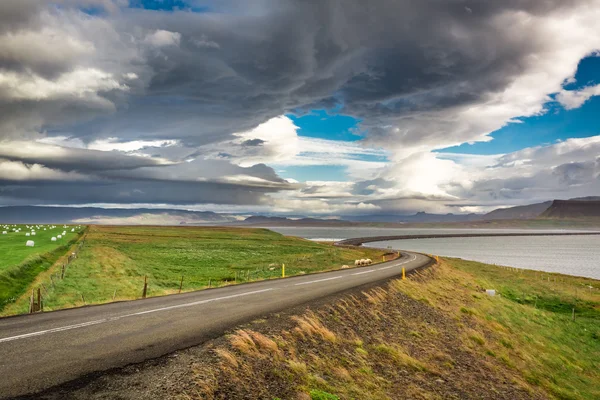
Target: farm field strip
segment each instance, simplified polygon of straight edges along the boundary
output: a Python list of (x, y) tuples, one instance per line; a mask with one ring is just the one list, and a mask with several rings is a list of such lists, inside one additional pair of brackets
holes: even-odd
[[(83, 305), (141, 298), (144, 291), (144, 283), (147, 282), (146, 295), (150, 297), (225, 285), (273, 278), (281, 276), (284, 263), (286, 276), (297, 275), (340, 268), (344, 265), (354, 265), (354, 260), (369, 258), (381, 261), (382, 250), (373, 249), (348, 249), (298, 238), (289, 237), (264, 229), (208, 227), (122, 226), (91, 226), (86, 237), (86, 244), (69, 267), (64, 279), (44, 287), (44, 310), (53, 310)], [(4, 315), (18, 314), (28, 311), (27, 299), (21, 299), (4, 311)]]

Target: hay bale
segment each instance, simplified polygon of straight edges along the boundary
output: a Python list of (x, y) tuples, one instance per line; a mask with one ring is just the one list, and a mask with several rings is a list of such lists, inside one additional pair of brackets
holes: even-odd
[(34, 241), (30, 240), (29, 239), (26, 243), (26, 246), (29, 247), (34, 247)]

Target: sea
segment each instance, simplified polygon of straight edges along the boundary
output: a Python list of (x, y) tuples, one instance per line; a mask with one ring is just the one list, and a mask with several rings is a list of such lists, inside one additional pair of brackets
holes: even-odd
[[(406, 250), (483, 262), (493, 264), (600, 279), (600, 235), (596, 236), (559, 236), (493, 237), (416, 239), (366, 243), (365, 246)], [(335, 241), (349, 238), (375, 236), (437, 234), (475, 233), (564, 232), (577, 232), (577, 230), (491, 229), (419, 229), (354, 227), (348, 228), (314, 227), (266, 227), (272, 230), (288, 236), (295, 236), (317, 241)]]

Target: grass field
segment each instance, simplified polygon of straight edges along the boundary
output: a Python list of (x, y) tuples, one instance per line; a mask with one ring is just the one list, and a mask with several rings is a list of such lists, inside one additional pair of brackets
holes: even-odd
[[(36, 225), (40, 228), (36, 229), (34, 225), (0, 225), (0, 232), (5, 230), (8, 234), (0, 234), (0, 273), (5, 270), (21, 263), (29, 257), (39, 255), (50, 252), (77, 236), (78, 232), (83, 228), (78, 228), (70, 226), (66, 228), (61, 225), (57, 226), (53, 229), (49, 226)], [(63, 238), (59, 239), (55, 242), (51, 242), (51, 238), (61, 234), (64, 230), (66, 233)], [(35, 243), (34, 247), (25, 247), (27, 240), (33, 240)], [(36, 233), (35, 236), (26, 236), (26, 232), (31, 234), (32, 230), (27, 228), (27, 226), (32, 227)], [(12, 228), (21, 229), (21, 232), (14, 232)], [(74, 228), (77, 232), (70, 232)]]
[[(482, 399), (600, 399), (600, 281), (590, 279), (512, 269), (456, 259), (441, 259), (441, 263), (403, 280), (392, 281), (388, 286), (345, 297), (336, 303), (292, 318), (293, 324), (280, 330), (258, 323), (229, 336), (229, 343), (215, 350), (220, 360), (215, 366), (199, 359), (193, 369), (197, 384), (187, 394), (189, 398), (219, 399), (223, 398), (374, 399)], [(484, 289), (497, 289), (497, 296), (488, 296)]]
[[(71, 243), (77, 239), (84, 228), (72, 226), (65, 227), (61, 225), (53, 228), (47, 225), (0, 225), (0, 232), (6, 231), (6, 234), (0, 233), (0, 311), (7, 305), (24, 293), (26, 289), (40, 273), (50, 268), (59, 257), (65, 253)], [(28, 240), (34, 241), (34, 246), (29, 248), (25, 245)], [(52, 236), (56, 238), (59, 234), (63, 237), (55, 242), (51, 241)], [(36, 234), (31, 237), (33, 230)], [(20, 232), (13, 231), (20, 228)], [(67, 233), (62, 235), (63, 231)], [(28, 232), (30, 236), (26, 236)]]
[[(80, 252), (77, 259), (70, 264), (64, 279), (59, 281), (52, 287), (47, 284), (43, 309), (48, 310), (109, 301), (141, 298), (145, 276), (148, 280), (148, 297), (178, 292), (183, 276), (183, 291), (187, 291), (233, 283), (272, 278), (281, 276), (281, 265), (285, 264), (287, 276), (337, 268), (345, 264), (354, 266), (354, 259), (365, 258), (381, 260), (382, 251), (370, 249), (345, 249), (297, 238), (286, 237), (265, 229), (224, 228), (210, 227), (151, 227), (145, 226), (125, 227), (91, 226), (86, 237), (86, 243)], [(27, 299), (21, 299), (5, 310), (4, 315), (25, 312), (28, 306)]]

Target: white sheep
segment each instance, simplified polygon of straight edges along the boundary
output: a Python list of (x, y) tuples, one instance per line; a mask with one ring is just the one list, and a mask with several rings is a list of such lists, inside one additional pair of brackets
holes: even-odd
[(36, 234), (35, 230), (34, 232), (33, 230), (31, 233), (32, 236), (35, 236)]
[(53, 242), (54, 242), (58, 239), (56, 237), (52, 237), (51, 240)]
[(74, 232), (74, 228), (73, 229), (72, 227), (71, 232)]
[(57, 235), (57, 239), (61, 239), (63, 237), (61, 235)]
[(30, 233), (28, 232), (24, 235), (29, 236), (30, 236)]
[(360, 266), (361, 264), (360, 265), (360, 260), (355, 260), (354, 265), (356, 266)]
[(370, 259), (366, 259), (367, 264), (369, 265), (373, 263), (374, 262)]
[(3, 235), (7, 234), (7, 231), (3, 231), (2, 233)]
[(34, 241), (30, 240), (29, 239), (26, 243), (26, 246), (29, 247), (34, 247)]

